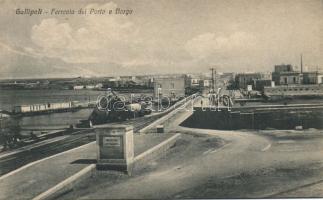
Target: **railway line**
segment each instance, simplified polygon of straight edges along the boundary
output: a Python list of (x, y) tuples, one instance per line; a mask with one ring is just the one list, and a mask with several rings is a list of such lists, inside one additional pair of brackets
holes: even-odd
[[(1, 176), (34, 161), (54, 155), (77, 147), (91, 142), (95, 140), (95, 134), (92, 128), (86, 128), (82, 129), (77, 129), (71, 133), (58, 137), (63, 137), (63, 139), (48, 143), (45, 142), (43, 145), (35, 145), (38, 143), (35, 143), (28, 148), (24, 147), (25, 150), (14, 153), (9, 153), (5, 156), (0, 154), (0, 176)], [(173, 106), (161, 112), (148, 115), (141, 117), (130, 119), (126, 121), (109, 123), (111, 125), (115, 124), (120, 125), (132, 125), (134, 133), (137, 133), (141, 129), (147, 126), (154, 121), (163, 116), (169, 113), (183, 104), (188, 101), (192, 100), (192, 96), (190, 96), (178, 102)]]
[[(95, 141), (95, 134), (93, 129), (85, 129), (81, 130), (75, 131), (60, 140), (38, 146), (27, 148), (23, 151), (7, 155), (9, 156), (2, 156), (0, 159), (0, 176), (1, 176), (9, 172), (29, 163), (52, 155), (63, 152), (76, 147), (86, 144), (90, 142)], [(158, 118), (168, 113), (169, 112), (164, 112), (166, 113), (162, 113), (150, 116), (133, 119), (127, 121), (115, 123), (110, 124), (129, 125), (133, 125), (135, 134), (139, 130)]]

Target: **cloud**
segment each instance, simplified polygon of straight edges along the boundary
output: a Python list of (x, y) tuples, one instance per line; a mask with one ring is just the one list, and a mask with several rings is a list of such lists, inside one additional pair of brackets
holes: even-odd
[[(48, 57), (58, 57), (69, 63), (88, 63), (111, 62), (117, 62), (119, 63), (128, 58), (132, 60), (135, 56), (134, 47), (137, 41), (136, 39), (139, 31), (129, 19), (129, 17), (118, 15), (85, 15), (85, 16), (78, 16), (78, 18), (82, 17), (84, 20), (79, 20), (81, 23), (77, 25), (66, 22), (62, 22), (55, 18), (50, 18), (44, 19), (38, 24), (33, 26), (31, 32), (31, 38), (34, 43), (41, 48), (41, 52)], [(112, 2), (103, 5), (95, 4), (90, 4), (86, 6), (87, 10), (96, 9), (115, 10), (118, 6)]]
[(237, 55), (239, 53), (244, 53), (242, 52), (253, 50), (256, 45), (255, 37), (251, 34), (244, 32), (235, 32), (230, 35), (226, 36), (218, 36), (214, 33), (205, 33), (197, 36), (187, 41), (185, 45), (186, 50), (193, 58), (198, 60), (201, 59), (206, 59), (210, 57)]
[(64, 49), (70, 46), (73, 39), (71, 33), (72, 33), (72, 29), (68, 23), (59, 23), (57, 19), (51, 18), (49, 19), (45, 19), (38, 25), (36, 25), (32, 27), (32, 31), (31, 38), (34, 43), (39, 46), (42, 47), (45, 52), (52, 53), (52, 51)]
[(11, 45), (9, 45), (5, 43), (0, 41), (0, 51), (1, 55), (12, 53), (14, 54), (27, 56), (36, 57), (38, 56), (33, 53), (34, 52), (30, 52), (27, 50), (31, 50), (27, 48), (26, 51), (22, 51), (10, 46)]

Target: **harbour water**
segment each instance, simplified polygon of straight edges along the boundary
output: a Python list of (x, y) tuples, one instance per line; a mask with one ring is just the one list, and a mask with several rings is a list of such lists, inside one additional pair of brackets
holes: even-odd
[[(104, 95), (106, 91), (84, 90), (0, 90), (0, 110), (4, 110), (11, 111), (14, 107), (14, 106), (26, 104), (33, 104), (62, 102), (73, 101), (78, 101), (83, 103), (96, 101), (99, 95)], [(65, 128), (72, 124), (75, 124), (79, 122), (79, 120), (86, 119), (91, 115), (92, 109), (82, 109), (74, 112), (58, 113), (45, 114), (45, 115), (26, 116), (19, 119), (19, 123), (22, 128), (36, 128), (38, 129), (43, 127), (45, 129)], [(119, 95), (129, 98), (131, 94), (123, 94), (119, 93)], [(146, 95), (153, 95), (150, 93), (143, 93)]]

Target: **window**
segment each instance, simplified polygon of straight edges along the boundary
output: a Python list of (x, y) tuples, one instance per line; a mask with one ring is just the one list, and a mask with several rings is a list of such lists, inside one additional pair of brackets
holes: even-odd
[(296, 77), (293, 77), (293, 83), (296, 83)]

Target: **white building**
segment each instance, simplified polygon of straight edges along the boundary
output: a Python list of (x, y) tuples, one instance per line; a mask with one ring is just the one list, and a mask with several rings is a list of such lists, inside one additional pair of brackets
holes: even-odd
[(185, 79), (184, 77), (180, 77), (172, 78), (174, 77), (169, 77), (167, 78), (155, 78), (154, 81), (154, 98), (161, 97), (177, 98), (184, 97), (185, 95)]
[(75, 90), (85, 89), (84, 88), (84, 86), (82, 85), (77, 85), (72, 88)]

